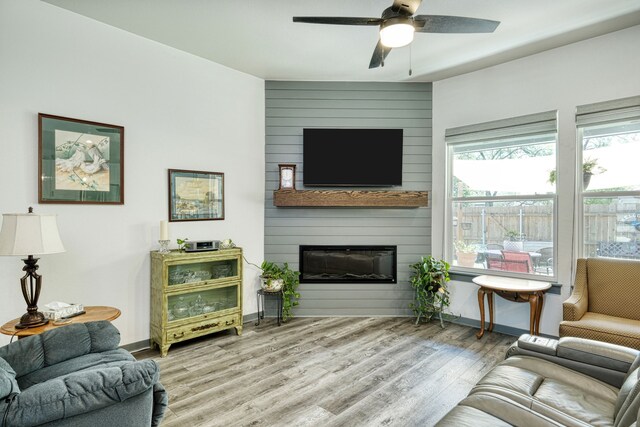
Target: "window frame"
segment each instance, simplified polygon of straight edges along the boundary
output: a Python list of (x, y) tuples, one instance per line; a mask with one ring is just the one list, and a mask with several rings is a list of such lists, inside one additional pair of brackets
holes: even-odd
[[(546, 112), (449, 129), (445, 130), (445, 152), (446, 156), (445, 169), (445, 191), (443, 239), (444, 259), (451, 264), (452, 273), (467, 275), (487, 274), (549, 282), (556, 282), (558, 275), (557, 267), (558, 221), (558, 189), (551, 194), (536, 194), (491, 196), (453, 197), (454, 159), (454, 147), (466, 144), (486, 142), (498, 139), (515, 138), (522, 135), (522, 129), (530, 129), (528, 134), (532, 136), (548, 134), (554, 134), (555, 154), (555, 166), (557, 172), (559, 165), (559, 135), (557, 123), (557, 110)], [(548, 200), (553, 204), (552, 215), (552, 242), (554, 249), (552, 275), (538, 275), (534, 273), (523, 273), (453, 265), (453, 223), (452, 218), (455, 203), (466, 202), (502, 202), (527, 201)], [(509, 134), (510, 129), (515, 131)]]
[(640, 198), (640, 190), (593, 191), (589, 192), (583, 188), (582, 166), (584, 159), (584, 147), (583, 142), (585, 129), (595, 126), (610, 124), (622, 124), (626, 122), (640, 120), (640, 96), (626, 98), (578, 106), (576, 110), (575, 120), (576, 132), (576, 164), (575, 185), (576, 203), (575, 210), (577, 218), (576, 240), (578, 257), (583, 258), (589, 255), (585, 253), (585, 203), (585, 199), (599, 199), (629, 197)]

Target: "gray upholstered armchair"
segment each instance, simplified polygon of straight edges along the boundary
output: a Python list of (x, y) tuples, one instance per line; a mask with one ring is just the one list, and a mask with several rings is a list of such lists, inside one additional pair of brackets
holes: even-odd
[(167, 395), (159, 381), (159, 367), (152, 360), (138, 361), (128, 352), (118, 348), (120, 337), (119, 331), (107, 321), (73, 324), (55, 329), (14, 342), (0, 349), (0, 416), (7, 427), (22, 426), (154, 426), (159, 425), (167, 405)]

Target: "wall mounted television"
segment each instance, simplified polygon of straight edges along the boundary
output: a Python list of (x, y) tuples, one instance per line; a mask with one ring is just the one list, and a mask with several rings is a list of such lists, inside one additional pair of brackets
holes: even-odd
[(403, 129), (359, 129), (305, 128), (303, 135), (303, 182), (305, 186), (402, 186)]

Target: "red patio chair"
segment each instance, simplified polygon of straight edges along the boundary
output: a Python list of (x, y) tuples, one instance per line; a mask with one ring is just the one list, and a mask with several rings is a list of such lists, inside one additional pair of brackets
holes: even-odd
[(507, 271), (527, 273), (534, 273), (533, 266), (530, 254), (527, 252), (520, 252), (502, 251), (503, 259), (503, 270)]

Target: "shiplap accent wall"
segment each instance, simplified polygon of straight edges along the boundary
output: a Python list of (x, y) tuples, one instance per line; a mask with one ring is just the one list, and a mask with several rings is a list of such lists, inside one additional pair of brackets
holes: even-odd
[(395, 315), (412, 315), (408, 306), (414, 297), (409, 282), (410, 272), (409, 265), (430, 252), (431, 240), (431, 208), (397, 209), (375, 208), (278, 208), (273, 206), (273, 191), (278, 188), (278, 163), (296, 163), (296, 189), (303, 189), (302, 175), (303, 128), (400, 128), (404, 129), (403, 186), (391, 189), (431, 191), (432, 83), (312, 82), (266, 81), (266, 102), (265, 259), (277, 262), (286, 262), (298, 269), (299, 244), (315, 245), (398, 245), (398, 284), (306, 284), (300, 284), (301, 302), (294, 314), (300, 316), (342, 315), (346, 316)]

